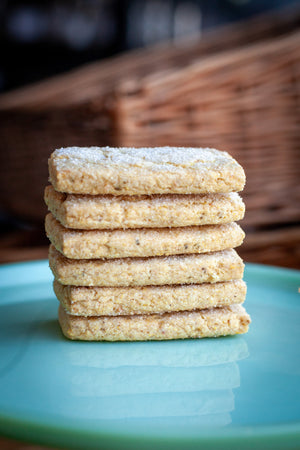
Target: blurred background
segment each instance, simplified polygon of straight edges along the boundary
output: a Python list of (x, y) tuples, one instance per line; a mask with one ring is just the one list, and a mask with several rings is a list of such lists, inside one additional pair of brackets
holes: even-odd
[(41, 2), (37, 0), (1, 0), (0, 5), (0, 47), (1, 51), (0, 72), (0, 90), (5, 91), (69, 70), (84, 63), (98, 60), (139, 47), (144, 47), (168, 40), (176, 43), (187, 38), (200, 39), (205, 32), (229, 23), (234, 23), (270, 11), (276, 11), (288, 6), (296, 6), (298, 2), (290, 0), (111, 0), (45, 0)]
[(208, 146), (228, 151), (244, 166), (247, 176), (247, 185), (243, 195), (248, 212), (241, 224), (248, 234), (239, 252), (247, 261), (300, 268), (299, 121), (299, 44), (300, 2), (285, 0), (101, 0), (70, 1), (64, 0), (43, 1), (7, 0), (0, 3), (0, 262), (47, 258), (47, 244), (42, 223), (46, 212), (43, 202), (43, 190), (47, 182), (47, 158), (55, 148), (74, 145), (151, 146), (157, 145)]

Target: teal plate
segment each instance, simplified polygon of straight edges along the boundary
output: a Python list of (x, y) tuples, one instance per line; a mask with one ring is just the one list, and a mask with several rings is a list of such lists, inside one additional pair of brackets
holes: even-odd
[(248, 289), (246, 307), (252, 318), (249, 334), (225, 338), (181, 341), (123, 343), (93, 343), (68, 341), (62, 336), (57, 320), (57, 302), (52, 291), (52, 277), (46, 261), (0, 266), (0, 434), (52, 446), (82, 449), (170, 449), (174, 450), (203, 449), (281, 449), (300, 448), (300, 297), (298, 290), (300, 283), (300, 272), (284, 269), (248, 264), (245, 273)]

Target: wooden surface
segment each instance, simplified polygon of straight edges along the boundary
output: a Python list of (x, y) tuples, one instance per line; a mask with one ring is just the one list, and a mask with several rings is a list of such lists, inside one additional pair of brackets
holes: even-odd
[(42, 259), (46, 259), (48, 256), (48, 242), (43, 231), (42, 227), (26, 230), (21, 230), (17, 229), (13, 230), (5, 230), (0, 233), (0, 264)]
[(32, 444), (14, 440), (6, 438), (0, 437), (0, 449), (3, 450), (59, 450), (53, 448), (42, 446)]

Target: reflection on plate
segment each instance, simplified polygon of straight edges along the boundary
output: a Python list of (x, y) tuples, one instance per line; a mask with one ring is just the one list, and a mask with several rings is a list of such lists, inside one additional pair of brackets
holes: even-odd
[[(214, 355), (208, 340), (201, 342), (192, 340), (188, 348), (180, 342), (175, 345), (169, 342), (164, 349), (162, 341), (151, 347), (147, 359), (147, 343), (123, 343), (119, 349), (112, 343), (105, 344), (99, 351), (99, 358), (95, 359), (95, 347), (85, 345), (85, 358), (82, 358), (82, 351), (77, 355), (71, 345), (66, 350), (64, 357), (65, 364), (59, 367), (63, 374), (67, 366), (72, 368), (72, 374), (65, 384), (64, 391), (81, 404), (85, 413), (85, 417), (114, 420), (125, 419), (147, 419), (179, 417), (182, 425), (191, 422), (199, 425), (206, 424), (222, 426), (231, 422), (230, 413), (234, 408), (234, 398), (233, 389), (240, 385), (240, 377), (238, 365), (232, 360), (234, 356), (247, 357), (247, 347), (243, 338), (229, 341), (228, 348), (223, 353), (220, 348), (227, 347), (225, 341)], [(67, 401), (64, 405), (64, 413), (74, 417), (74, 409), (70, 408)], [(217, 355), (220, 355), (220, 364), (217, 364)], [(227, 363), (226, 354), (231, 361)], [(86, 365), (87, 360), (91, 365)]]

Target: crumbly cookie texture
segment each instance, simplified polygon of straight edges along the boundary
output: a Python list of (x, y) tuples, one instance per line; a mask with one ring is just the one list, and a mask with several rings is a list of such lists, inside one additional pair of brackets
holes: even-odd
[(67, 313), (61, 305), (59, 308), (59, 321), (63, 332), (66, 337), (74, 340), (103, 341), (127, 341), (150, 340), (162, 340), (213, 337), (239, 334), (247, 332), (250, 321), (250, 317), (241, 305), (233, 305), (221, 308), (214, 308), (189, 312), (177, 312), (161, 314), (122, 316), (98, 316), (90, 317), (74, 316)]
[(45, 201), (50, 211), (65, 227), (75, 229), (106, 229), (137, 228), (153, 228), (176, 227), (228, 223), (240, 220), (244, 217), (245, 206), (239, 194), (235, 192), (224, 194), (187, 194), (178, 195), (174, 194), (134, 196), (82, 195), (65, 194), (55, 191), (52, 186), (47, 186), (44, 195)]
[(120, 315), (145, 314), (202, 309), (224, 306), (234, 304), (243, 303), (246, 295), (246, 283), (242, 280), (237, 280), (226, 282), (197, 284), (189, 285), (176, 285), (132, 287), (87, 287), (65, 286), (55, 280), (53, 285), (56, 296), (68, 313), (74, 315), (89, 316)]
[(49, 167), (50, 181), (56, 191), (73, 194), (100, 194), (127, 195), (174, 194), (223, 193), (243, 190), (245, 182), (245, 175), (243, 169), (228, 153), (208, 148), (192, 148), (170, 147), (142, 148), (71, 147), (59, 149), (53, 152), (49, 160)]
[(235, 223), (226, 224), (162, 229), (92, 230), (71, 230), (64, 227), (51, 214), (47, 215), (45, 223), (46, 233), (53, 245), (65, 256), (72, 259), (78, 259), (117, 258), (159, 256), (210, 252), (223, 250), (229, 248), (234, 248), (242, 244), (245, 235), (240, 226)]
[(242, 260), (233, 249), (205, 254), (197, 254), (160, 257), (136, 258), (77, 260), (67, 258), (57, 251), (54, 246), (50, 244), (49, 259), (50, 267), (56, 279), (62, 284), (80, 286), (139, 286), (152, 285), (212, 283), (222, 281), (229, 281), (242, 278), (244, 267)]

